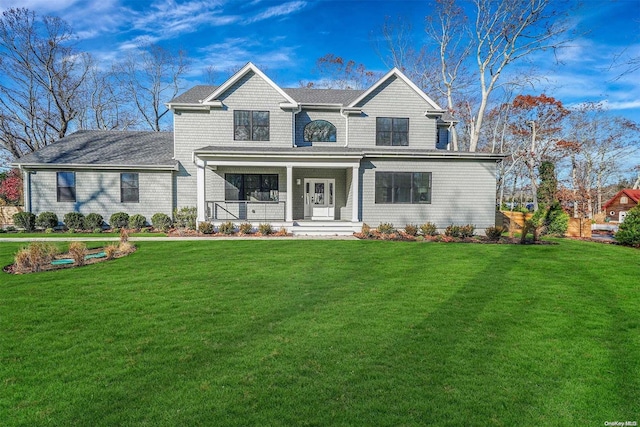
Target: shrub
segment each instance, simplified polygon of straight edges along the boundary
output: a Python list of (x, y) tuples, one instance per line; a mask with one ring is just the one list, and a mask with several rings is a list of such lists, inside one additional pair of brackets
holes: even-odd
[(449, 225), (445, 230), (444, 235), (448, 237), (453, 237), (457, 238), (461, 236), (461, 233), (460, 226), (454, 225)]
[(363, 224), (361, 230), (361, 234), (365, 237), (367, 238), (372, 236), (371, 228), (368, 224), (364, 223)]
[(84, 226), (84, 214), (77, 212), (70, 212), (64, 215), (64, 222), (67, 228), (71, 230), (71, 229), (78, 230), (82, 230)]
[(171, 227), (173, 223), (172, 219), (167, 215), (163, 213), (157, 213), (152, 216), (151, 221), (154, 228), (163, 232), (167, 232)]
[(557, 236), (564, 236), (567, 232), (569, 220), (569, 216), (562, 208), (559, 202), (556, 201), (551, 205), (546, 213), (544, 222), (546, 229), (546, 234)]
[(420, 228), (421, 233), (425, 236), (434, 236), (438, 234), (436, 225), (434, 223), (428, 222), (421, 225)]
[(58, 249), (55, 245), (42, 242), (32, 242), (29, 246), (18, 251), (14, 260), (17, 271), (22, 272), (35, 272), (40, 271), (43, 266), (51, 262), (51, 261), (58, 252)]
[(127, 227), (129, 222), (129, 216), (127, 213), (123, 212), (118, 212), (113, 214), (112, 214), (109, 220), (109, 224), (112, 229), (114, 229), (119, 228), (119, 229)]
[(84, 228), (88, 230), (93, 230), (97, 228), (102, 228), (104, 220), (103, 219), (102, 215), (95, 213), (89, 213), (84, 219)]
[(624, 220), (619, 226), (619, 231), (614, 235), (617, 242), (623, 245), (635, 247), (640, 247), (640, 205), (638, 205), (628, 211)]
[(273, 235), (278, 236), (287, 236), (287, 229), (284, 227), (282, 227)]
[(404, 229), (405, 233), (410, 236), (416, 236), (418, 232), (418, 226), (413, 224), (407, 224)]
[(82, 266), (85, 262), (85, 258), (87, 251), (86, 244), (83, 242), (74, 241), (69, 244), (69, 253), (74, 262), (78, 266)]
[(197, 209), (196, 207), (183, 207), (178, 210), (177, 208), (174, 212), (174, 216), (175, 222), (177, 227), (190, 229), (195, 231), (196, 227)]
[(114, 244), (110, 244), (104, 248), (105, 255), (107, 260), (110, 260), (114, 258), (118, 251), (118, 245)]
[(416, 236), (416, 241), (424, 241), (425, 239), (425, 237), (421, 235), (417, 235), (419, 236)]
[(56, 214), (52, 212), (43, 212), (38, 215), (36, 221), (36, 225), (45, 229), (54, 228), (58, 226), (58, 218)]
[(248, 223), (243, 223), (239, 225), (239, 232), (244, 235), (249, 235), (253, 233), (253, 228), (252, 224)]
[(463, 238), (468, 238), (473, 237), (475, 230), (475, 226), (471, 224), (465, 224), (467, 225), (460, 226), (460, 237)]
[(485, 233), (487, 238), (492, 241), (498, 241), (501, 237), (505, 230), (503, 227), (497, 226), (493, 226), (485, 229)]
[(146, 222), (146, 217), (140, 214), (135, 214), (130, 217), (128, 223), (129, 228), (138, 230), (144, 227), (145, 227), (147, 220)]
[(135, 247), (134, 245), (127, 241), (123, 242), (121, 240), (121, 242), (118, 247), (118, 251), (124, 254), (127, 254), (133, 252)]
[(261, 223), (258, 228), (261, 235), (268, 235), (272, 234), (273, 230), (272, 229), (271, 224), (267, 223)]
[(26, 232), (30, 232), (35, 229), (36, 221), (36, 217), (34, 213), (28, 212), (18, 212), (12, 216), (14, 224), (18, 227), (23, 228)]
[(223, 234), (229, 235), (234, 233), (235, 231), (235, 225), (231, 222), (224, 222), (226, 223), (222, 223), (219, 227), (219, 232)]
[(198, 231), (203, 234), (213, 234), (214, 232), (214, 226), (212, 223), (208, 222), (200, 222), (198, 226)]
[(96, 227), (98, 228), (94, 228), (93, 231), (92, 229), (93, 233), (102, 233), (103, 231), (104, 230), (100, 227)]
[(123, 227), (120, 231), (120, 243), (127, 243), (129, 238), (129, 234), (127, 230), (124, 228)]
[(378, 227), (377, 226), (377, 231), (382, 234), (391, 234), (396, 232), (396, 230), (393, 225), (394, 224), (388, 223), (380, 223)]
[(54, 229), (52, 228), (46, 228), (45, 230), (45, 234), (50, 234), (54, 233)]

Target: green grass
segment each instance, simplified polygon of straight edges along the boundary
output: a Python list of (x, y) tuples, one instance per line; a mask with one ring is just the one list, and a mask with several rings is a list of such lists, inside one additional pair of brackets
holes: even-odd
[[(58, 232), (53, 233), (35, 232), (30, 233), (24, 232), (10, 232), (8, 233), (0, 233), (0, 239), (7, 238), (47, 238), (56, 239), (79, 238), (118, 238), (121, 234), (115, 232), (93, 233), (80, 233)], [(156, 232), (136, 232), (128, 234), (131, 237), (166, 237), (166, 233)]]
[[(604, 425), (605, 421), (640, 420), (640, 251), (624, 247), (571, 241), (545, 246), (441, 244), (367, 241), (260, 241), (140, 242), (138, 251), (126, 258), (76, 269), (19, 276), (0, 275), (0, 418), (2, 426), (25, 425), (150, 425), (185, 426), (200, 425), (265, 426), (274, 425), (403, 426), (426, 425), (477, 426)], [(0, 243), (0, 265), (8, 264), (20, 243)]]

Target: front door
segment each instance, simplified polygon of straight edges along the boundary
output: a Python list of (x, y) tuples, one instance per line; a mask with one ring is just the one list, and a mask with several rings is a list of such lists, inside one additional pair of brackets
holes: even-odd
[(335, 179), (318, 179), (308, 178), (304, 180), (305, 200), (305, 219), (318, 220), (335, 220)]
[(627, 212), (626, 211), (623, 211), (619, 212), (619, 223), (624, 222), (624, 221), (626, 217)]

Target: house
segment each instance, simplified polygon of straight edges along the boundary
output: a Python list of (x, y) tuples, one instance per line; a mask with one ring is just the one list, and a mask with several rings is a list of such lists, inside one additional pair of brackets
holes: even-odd
[(503, 155), (448, 151), (448, 134), (456, 121), (397, 69), (393, 69), (367, 90), (281, 88), (250, 62), (220, 86), (196, 86), (167, 103), (174, 116), (174, 133), (79, 131), (14, 163), (24, 171), (26, 209), (32, 212), (53, 211), (61, 217), (69, 211), (98, 212), (107, 220), (113, 212), (141, 213), (149, 219), (156, 211), (171, 214), (176, 207), (197, 206), (198, 221), (264, 223), (286, 227), (295, 233), (349, 233), (360, 230), (363, 222), (373, 226), (387, 222), (399, 227), (433, 221), (441, 230), (451, 224), (474, 224), (479, 231), (495, 223), (496, 165)]
[(606, 214), (606, 221), (615, 222), (623, 222), (628, 211), (640, 203), (640, 189), (622, 189), (614, 196), (603, 205), (603, 209)]

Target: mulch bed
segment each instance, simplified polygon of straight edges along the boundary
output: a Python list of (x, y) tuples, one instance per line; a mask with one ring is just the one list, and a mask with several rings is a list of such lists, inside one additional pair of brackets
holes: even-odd
[[(446, 236), (441, 234), (433, 236), (412, 236), (402, 231), (398, 231), (394, 233), (381, 233), (376, 230), (372, 230), (368, 235), (361, 233), (354, 233), (354, 236), (363, 240), (378, 240), (401, 241), (437, 242), (450, 243), (492, 244), (522, 244), (519, 238), (503, 236), (498, 240), (491, 240), (484, 236), (464, 237), (466, 238)], [(534, 242), (528, 238), (525, 244), (530, 245), (554, 245), (558, 243), (544, 240), (538, 240)]]
[[(10, 274), (27, 274), (39, 272), (73, 268), (82, 267), (75, 264), (67, 264), (55, 265), (48, 263), (41, 266), (39, 271), (30, 271), (22, 272), (16, 271), (15, 264), (11, 264), (3, 268), (3, 272)], [(89, 265), (109, 261), (106, 256), (101, 258), (92, 258), (86, 259), (83, 265)], [(112, 259), (118, 259), (129, 255), (137, 250), (136, 246), (132, 246), (131, 252), (117, 252)], [(54, 260), (73, 258), (68, 252), (55, 255)], [(86, 255), (92, 255), (104, 251), (104, 248), (92, 248), (87, 250)]]

